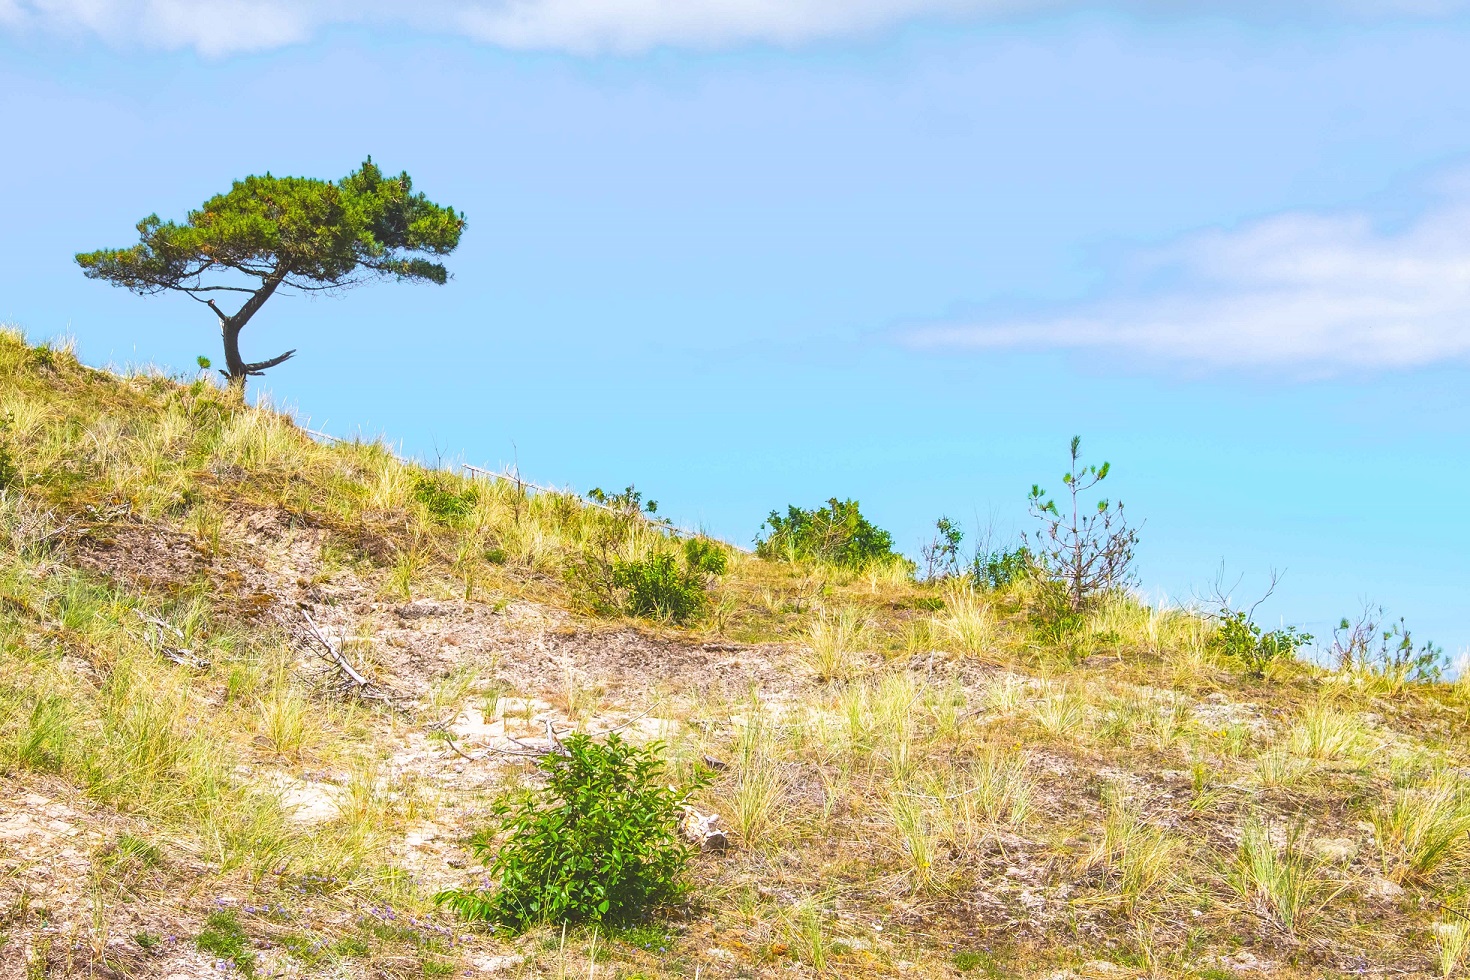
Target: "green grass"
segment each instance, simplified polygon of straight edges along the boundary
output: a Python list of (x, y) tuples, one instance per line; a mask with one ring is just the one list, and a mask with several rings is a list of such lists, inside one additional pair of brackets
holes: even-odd
[[(436, 976), (510, 949), (485, 933), (451, 941), (438, 931), (417, 861), (446, 861), (497, 799), (533, 784), (519, 759), (452, 757), (435, 727), (467, 718), (526, 739), (576, 729), (668, 737), (671, 775), (715, 774), (693, 805), (729, 832), (729, 851), (695, 859), (690, 903), (603, 938), (597, 977), (692, 975), (708, 949), (726, 950), (726, 973), (795, 969), (831, 976), (1036, 976), (1098, 960), (1157, 977), (1227, 975), (1226, 958), (1246, 951), (1296, 980), (1348, 969), (1331, 950), (1361, 949), (1374, 969), (1409, 962), (1463, 972), (1466, 944), (1440, 905), (1458, 906), (1453, 884), (1470, 871), (1470, 808), (1456, 773), (1470, 766), (1458, 729), (1470, 687), (1435, 683), (1369, 684), (1287, 658), (1252, 676), (1219, 649), (1212, 619), (1118, 593), (1080, 614), (1058, 615), (1045, 582), (915, 582), (901, 562), (769, 561), (713, 542), (694, 546), (561, 493), (536, 493), (397, 460), (384, 440), (318, 444), (280, 411), (243, 406), (210, 384), (88, 370), (62, 346), (40, 349), (0, 333), (0, 413), (12, 472), (0, 502), (0, 790), (66, 802), (90, 834), (87, 914), (65, 924), (95, 969), (120, 941), (151, 957), (168, 943), (117, 918), (111, 908), (168, 909), (196, 925), (173, 930), (233, 964), (272, 943), (312, 978), (343, 969), (395, 976)], [(303, 600), (341, 623), (345, 652), (375, 678), (403, 688), (392, 711), (341, 698), (295, 650), (275, 617)], [(705, 591), (684, 617), (650, 603), (592, 603), (573, 573), (589, 562), (652, 562)], [(32, 963), (60, 962), (40, 923), (67, 913), (40, 893), (20, 892), (17, 858), (0, 847), (0, 912), (10, 945)], [(523, 974), (590, 975), (587, 937), (533, 936), (516, 948)], [(200, 896), (216, 893), (251, 904), (316, 909), (327, 924), (213, 910)], [(316, 788), (332, 811), (311, 825), (294, 819), (281, 787)], [(975, 915), (1036, 923), (1016, 935), (975, 934)], [(1382, 876), (1406, 889), (1400, 900), (1371, 899)], [(429, 606), (464, 618), (449, 627), (416, 616)], [(1345, 843), (1352, 859), (1319, 860), (1322, 842)], [(440, 836), (420, 853), (406, 843), (429, 828)], [(256, 526), (275, 523), (282, 540), (262, 546)], [(471, 881), (470, 870), (442, 864), (432, 874)], [(207, 665), (171, 662), (175, 645)], [(490, 738), (459, 740), (473, 757)], [(1326, 966), (1297, 956), (1326, 949)], [(974, 914), (966, 896), (995, 903)]]
[(199, 950), (231, 963), (247, 978), (255, 977), (255, 955), (251, 949), (250, 939), (240, 924), (234, 912), (230, 910), (219, 910), (209, 914), (200, 933), (195, 937), (195, 944)]

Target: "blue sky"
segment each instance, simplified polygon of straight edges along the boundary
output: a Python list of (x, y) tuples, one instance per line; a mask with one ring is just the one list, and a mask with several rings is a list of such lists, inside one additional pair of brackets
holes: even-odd
[(1142, 589), (1181, 598), (1210, 587), (1222, 562), (1245, 599), (1273, 567), (1287, 574), (1262, 617), (1322, 632), (1370, 599), (1452, 654), (1470, 645), (1470, 370), (1470, 6), (1458, 4), (975, 3), (964, 0), (648, 0), (382, 3), (0, 0), (0, 314), (38, 338), (69, 332), (92, 363), (153, 362), (183, 371), (200, 352), (219, 359), (217, 329), (188, 299), (143, 298), (81, 278), (72, 253), (127, 242), (146, 213), (177, 217), (248, 172), (340, 177), (368, 154), (469, 218), (446, 288), (374, 284), (334, 298), (274, 298), (242, 337), (247, 359), (300, 349), (263, 387), (333, 433), (386, 433), (415, 455), (519, 465), (530, 478), (580, 488), (638, 483), (674, 518), (747, 543), (769, 509), (850, 496), (913, 553), (940, 513), (1008, 535), (1028, 528), (1024, 495), (1033, 481), (1057, 487), (1069, 436), (1114, 465), (1113, 490), (1145, 524), (1139, 558)]

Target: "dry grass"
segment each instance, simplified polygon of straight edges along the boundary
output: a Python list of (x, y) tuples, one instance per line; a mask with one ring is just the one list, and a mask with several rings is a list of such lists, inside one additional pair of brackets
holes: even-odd
[(1288, 935), (1295, 935), (1333, 897), (1341, 892), (1341, 886), (1334, 891), (1322, 875), (1323, 863), (1309, 855), (1302, 845), (1303, 826), (1298, 823), (1273, 836), (1273, 826), (1253, 815), (1242, 826), (1231, 881), (1241, 896), (1262, 915), (1282, 929)]
[(1143, 902), (1163, 890), (1165, 885), (1178, 876), (1178, 859), (1182, 849), (1179, 841), (1163, 829), (1146, 821), (1138, 807), (1125, 801), (1115, 791), (1106, 794), (1105, 813), (1101, 830), (1079, 862), (1080, 871), (1102, 871), (1105, 880), (1125, 911), (1132, 912)]
[(1447, 774), (1441, 774), (1425, 785), (1397, 792), (1374, 812), (1374, 822), (1380, 842), (1397, 878), (1427, 879), (1444, 865), (1457, 863), (1470, 849), (1470, 799), (1463, 784)]
[[(916, 584), (899, 564), (847, 569), (764, 561), (732, 550), (706, 617), (688, 628), (589, 617), (567, 573), (594, 546), (628, 557), (678, 552), (679, 542), (641, 525), (623, 526), (566, 494), (537, 494), (402, 462), (381, 442), (319, 445), (279, 411), (245, 408), (211, 385), (87, 372), (62, 348), (45, 353), (0, 335), (0, 410), (23, 477), (0, 496), (0, 793), (46, 791), (128, 828), (75, 877), (75, 901), (21, 891), (23, 858), (0, 846), (0, 915), (12, 954), (55, 973), (63, 947), (96, 964), (133, 940), (116, 908), (171, 909), (187, 945), (216, 896), (234, 896), (261, 963), (283, 976), (441, 976), (493, 955), (525, 956), (506, 976), (952, 976), (1040, 976), (1105, 959), (1122, 975), (1194, 977), (1244, 951), (1293, 979), (1399, 967), (1462, 974), (1468, 945), (1452, 887), (1470, 868), (1470, 806), (1457, 775), (1470, 761), (1446, 727), (1470, 705), (1470, 686), (1369, 683), (1287, 663), (1259, 681), (1211, 658), (1208, 618), (1116, 594), (1062, 632), (1045, 620), (1034, 582), (986, 591), (964, 581)], [(476, 751), (502, 731), (536, 739), (547, 722), (601, 732), (654, 708), (628, 735), (666, 738), (677, 778), (715, 759), (722, 768), (695, 804), (732, 833), (731, 851), (695, 862), (697, 903), (647, 943), (618, 934), (536, 932), (511, 942), (462, 931), (430, 909), (432, 889), (465, 878), (461, 840), (486, 826), (495, 799), (535, 784), (522, 759), (453, 756), (438, 737), (445, 726), (470, 724)], [(342, 701), (249, 599), (275, 579), (335, 617), (346, 654), (384, 684), (412, 665), (394, 711)], [(416, 642), (418, 608), (461, 608), (539, 672), (519, 686), (469, 638), (436, 635), (457, 663)], [(178, 567), (114, 575), (130, 535), (169, 542)], [(312, 552), (262, 552), (250, 522), (268, 516), (319, 543)], [(1398, 902), (1361, 899), (1376, 860), (1408, 893)], [(309, 823), (286, 797), (306, 788), (326, 803)], [(244, 903), (314, 909), (280, 921), (243, 911)], [(1303, 827), (1349, 856), (1318, 859)], [(44, 905), (74, 933), (36, 927)], [(436, 510), (425, 481), (462, 503)], [(139, 615), (173, 624), (166, 642)], [(636, 645), (664, 659), (618, 659)], [(173, 663), (174, 645), (198, 659)]]
[(819, 680), (843, 680), (851, 678), (862, 670), (857, 655), (864, 647), (871, 631), (871, 619), (863, 609), (853, 606), (843, 606), (833, 610), (821, 609), (813, 620), (808, 632), (806, 664)]
[(952, 643), (959, 653), (997, 663), (1002, 662), (1000, 648), (1000, 626), (988, 602), (972, 588), (962, 584), (949, 587), (944, 597), (944, 612), (935, 618), (932, 634)]

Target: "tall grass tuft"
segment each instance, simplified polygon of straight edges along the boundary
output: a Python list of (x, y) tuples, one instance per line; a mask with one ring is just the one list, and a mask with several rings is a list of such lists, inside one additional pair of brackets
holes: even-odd
[(1278, 848), (1272, 838), (1270, 827), (1258, 817), (1250, 816), (1243, 826), (1230, 880), (1237, 892), (1261, 914), (1289, 935), (1295, 935), (1331, 896), (1321, 875), (1321, 864), (1299, 847), (1303, 829), (1299, 823), (1290, 829), (1283, 847)]
[(1440, 867), (1461, 857), (1470, 847), (1470, 801), (1463, 785), (1447, 777), (1439, 777), (1424, 787), (1399, 791), (1391, 801), (1374, 810), (1373, 821), (1381, 844), (1394, 860), (1396, 877), (1423, 880), (1434, 874)]
[(834, 610), (822, 609), (817, 614), (808, 630), (806, 664), (821, 681), (849, 679), (858, 671), (855, 656), (865, 643), (870, 629), (869, 615), (856, 606), (843, 606)]
[(738, 757), (734, 770), (734, 783), (729, 800), (733, 828), (747, 845), (769, 842), (779, 823), (779, 812), (787, 781), (775, 752), (774, 735), (760, 705), (752, 704), (737, 746)]
[(1127, 803), (1113, 791), (1105, 799), (1106, 810), (1101, 833), (1079, 863), (1083, 870), (1100, 871), (1112, 885), (1125, 910), (1133, 910), (1141, 900), (1161, 889), (1174, 873), (1181, 848), (1180, 842), (1162, 829), (1145, 821), (1136, 807)]
[(934, 619), (935, 634), (949, 637), (963, 654), (999, 662), (998, 647), (999, 628), (996, 617), (989, 603), (967, 584), (958, 584), (947, 587), (944, 611)]

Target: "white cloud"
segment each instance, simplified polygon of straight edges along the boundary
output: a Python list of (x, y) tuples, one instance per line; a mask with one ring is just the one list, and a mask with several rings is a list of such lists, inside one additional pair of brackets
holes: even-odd
[(859, 34), (918, 16), (972, 14), (1016, 8), (1018, 4), (1004, 0), (509, 0), (498, 4), (467, 4), (455, 19), (472, 37), (510, 48), (545, 48), (593, 51), (635, 52), (662, 45), (712, 47), (749, 42), (793, 44), (825, 37)]
[(1470, 195), (1461, 191), (1404, 229), (1385, 233), (1363, 215), (1329, 216), (1289, 213), (1256, 222), (1237, 230), (1196, 234), (1138, 258), (1136, 269), (1145, 273), (1114, 285), (1102, 298), (1044, 314), (1024, 317), (976, 317), (915, 327), (901, 334), (908, 346), (943, 349), (1061, 349), (1114, 352), (1149, 361), (1210, 367), (1283, 370), (1311, 374), (1416, 367), (1444, 361), (1470, 360)]
[(111, 43), (195, 49), (209, 56), (264, 49), (306, 40), (325, 27), (349, 24), (456, 34), (507, 48), (634, 53), (665, 45), (707, 49), (754, 42), (786, 45), (871, 32), (921, 17), (961, 17), (970, 19), (1075, 9), (1111, 9), (1157, 15), (1209, 12), (1246, 17), (1296, 15), (1365, 18), (1400, 16), (1436, 17), (1470, 10), (1470, 0), (1059, 0), (415, 0), (9, 0), (0, 0), (0, 26), (102, 37)]
[(71, 0), (0, 0), (0, 21), (16, 28), (76, 35), (95, 35), (114, 43), (193, 49), (210, 56), (273, 48), (307, 39), (321, 22), (320, 11), (310, 3), (286, 0)]

